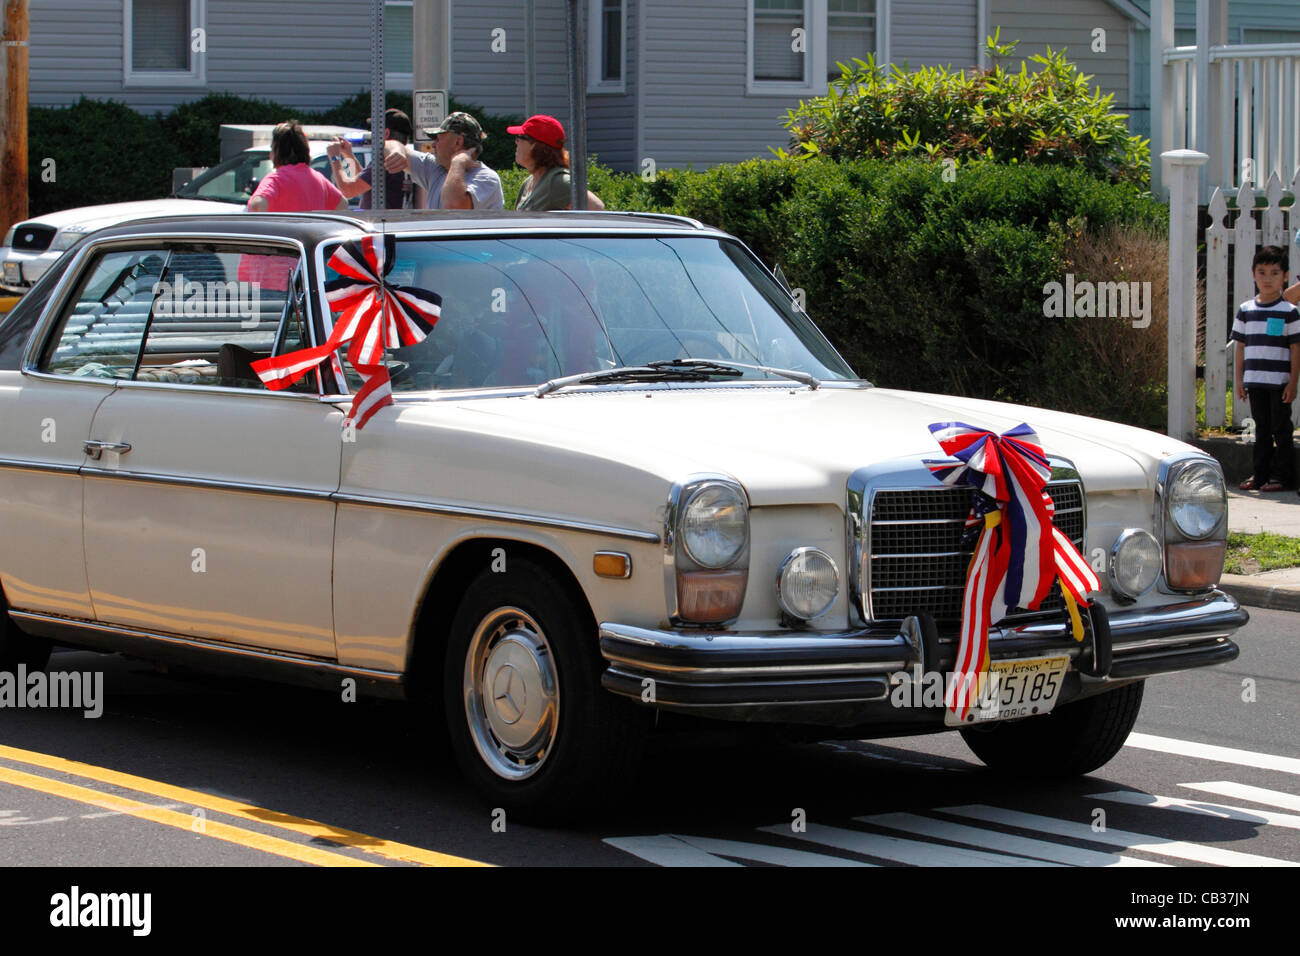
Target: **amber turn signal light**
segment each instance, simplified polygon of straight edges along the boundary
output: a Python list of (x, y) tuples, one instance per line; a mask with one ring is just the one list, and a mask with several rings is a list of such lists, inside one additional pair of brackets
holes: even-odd
[(600, 577), (625, 579), (631, 576), (631, 558), (627, 553), (602, 551), (594, 553), (593, 564), (593, 570)]
[(1190, 590), (1211, 588), (1218, 584), (1223, 568), (1226, 551), (1226, 541), (1215, 541), (1168, 544), (1166, 550), (1166, 581), (1172, 588)]
[(726, 622), (738, 617), (742, 606), (748, 576), (745, 570), (726, 571), (687, 571), (678, 573), (679, 616), (686, 621), (705, 624)]

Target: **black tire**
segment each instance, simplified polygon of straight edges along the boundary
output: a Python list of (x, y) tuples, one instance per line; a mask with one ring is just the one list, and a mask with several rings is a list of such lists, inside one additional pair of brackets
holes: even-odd
[(18, 629), (8, 616), (8, 604), (0, 592), (0, 671), (13, 672), (20, 663), (29, 671), (44, 670), (48, 663), (52, 645), (48, 640), (25, 634)]
[(960, 730), (964, 741), (980, 760), (993, 769), (1024, 776), (1058, 778), (1087, 774), (1108, 762), (1120, 750), (1136, 722), (1143, 695), (1144, 681), (1137, 681), (1105, 693), (1059, 707), (1048, 715)]
[[(464, 773), (493, 808), (505, 808), (508, 817), (542, 823), (568, 820), (604, 799), (629, 779), (639, 760), (651, 712), (604, 690), (599, 681), (603, 669), (594, 622), (583, 601), (534, 561), (511, 557), (508, 572), (486, 570), (471, 582), (455, 613), (445, 654), (444, 703), (452, 749)], [(539, 638), (543, 649), (532, 654)], [(485, 685), (493, 698), (485, 702)]]

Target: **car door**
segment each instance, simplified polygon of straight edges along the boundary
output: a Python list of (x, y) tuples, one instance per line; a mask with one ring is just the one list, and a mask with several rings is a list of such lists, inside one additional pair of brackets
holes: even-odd
[[(84, 442), (96, 409), (113, 389), (111, 370), (122, 351), (139, 347), (130, 345), (131, 326), (124, 320), (113, 337), (88, 333), (98, 317), (116, 318), (126, 287), (135, 284), (122, 258), (86, 265), (82, 256), (74, 264), (60, 263), (34, 287), (0, 324), (0, 562), (0, 578), (10, 609), (84, 619), (94, 617), (83, 564), (82, 517)], [(48, 332), (47, 313), (58, 313), (52, 334)]]
[(295, 391), (269, 392), (250, 369), (250, 361), (312, 344), (300, 250), (272, 245), (204, 245), (164, 242), (159, 280), (140, 306), (149, 316), (142, 346), (132, 368), (97, 410), (89, 432), (100, 457), (85, 466), (84, 528), (87, 577), (96, 617), (101, 623), (329, 659), (335, 658), (331, 589), (332, 536), (340, 454), (341, 412), (320, 400), (317, 376), (308, 376)]

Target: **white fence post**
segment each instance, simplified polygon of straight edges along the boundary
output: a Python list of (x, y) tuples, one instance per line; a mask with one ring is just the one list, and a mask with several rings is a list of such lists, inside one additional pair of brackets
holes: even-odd
[(1210, 223), (1206, 230), (1205, 360), (1205, 427), (1222, 427), (1226, 422), (1226, 389), (1232, 386), (1226, 382), (1228, 363), (1226, 346), (1227, 328), (1224, 320), (1227, 303), (1227, 251), (1229, 232), (1223, 221), (1227, 212), (1227, 204), (1222, 188), (1216, 188), (1208, 206)]
[(1185, 442), (1194, 438), (1196, 417), (1195, 388), (1196, 281), (1197, 277), (1197, 189), (1199, 168), (1209, 160), (1208, 154), (1193, 150), (1179, 149), (1161, 153), (1167, 172), (1166, 181), (1170, 189), (1168, 329), (1168, 435)]
[[(1235, 316), (1235, 308), (1241, 303), (1253, 297), (1255, 293), (1251, 264), (1259, 235), (1254, 218), (1255, 195), (1252, 181), (1244, 178), (1237, 194), (1238, 213), (1233, 232), (1234, 257), (1232, 309)], [(1247, 415), (1242, 401), (1234, 397), (1232, 424), (1238, 427)], [(1234, 363), (1240, 359), (1235, 349), (1231, 358)]]
[(1173, 94), (1175, 84), (1174, 71), (1165, 65), (1164, 51), (1174, 45), (1174, 0), (1152, 0), (1150, 12), (1150, 29), (1149, 33), (1150, 51), (1149, 76), (1150, 98), (1150, 147), (1152, 160), (1151, 179), (1152, 193), (1160, 199), (1164, 188), (1162, 164), (1155, 159), (1174, 144), (1174, 117)]

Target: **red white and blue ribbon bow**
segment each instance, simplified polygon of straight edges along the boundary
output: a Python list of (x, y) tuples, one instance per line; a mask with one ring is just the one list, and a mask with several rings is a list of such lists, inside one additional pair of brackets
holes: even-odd
[(393, 404), (389, 373), (383, 360), (385, 348), (416, 344), (424, 340), (440, 316), (441, 296), (423, 289), (390, 285), (384, 278), (392, 268), (396, 258), (396, 237), (389, 235), (345, 242), (332, 255), (327, 265), (340, 275), (325, 286), (332, 311), (342, 311), (326, 343), (251, 363), (253, 369), (269, 390), (285, 390), (347, 343), (347, 358), (365, 382), (355, 395), (345, 425), (353, 422), (358, 430), (381, 408)]
[(980, 492), (967, 520), (967, 530), (978, 530), (978, 542), (968, 570), (963, 600), (961, 631), (953, 679), (945, 693), (945, 705), (961, 720), (978, 700), (989, 662), (988, 628), (1014, 607), (1037, 609), (1058, 576), (1076, 640), (1084, 637), (1078, 606), (1088, 606), (1087, 593), (1101, 589), (1095, 573), (1066, 536), (1053, 524), (1054, 504), (1044, 488), (1052, 472), (1035, 431), (1024, 422), (1001, 435), (960, 422), (942, 422), (928, 426), (939, 444), (955, 461), (925, 462), (935, 476), (949, 486), (970, 485)]

